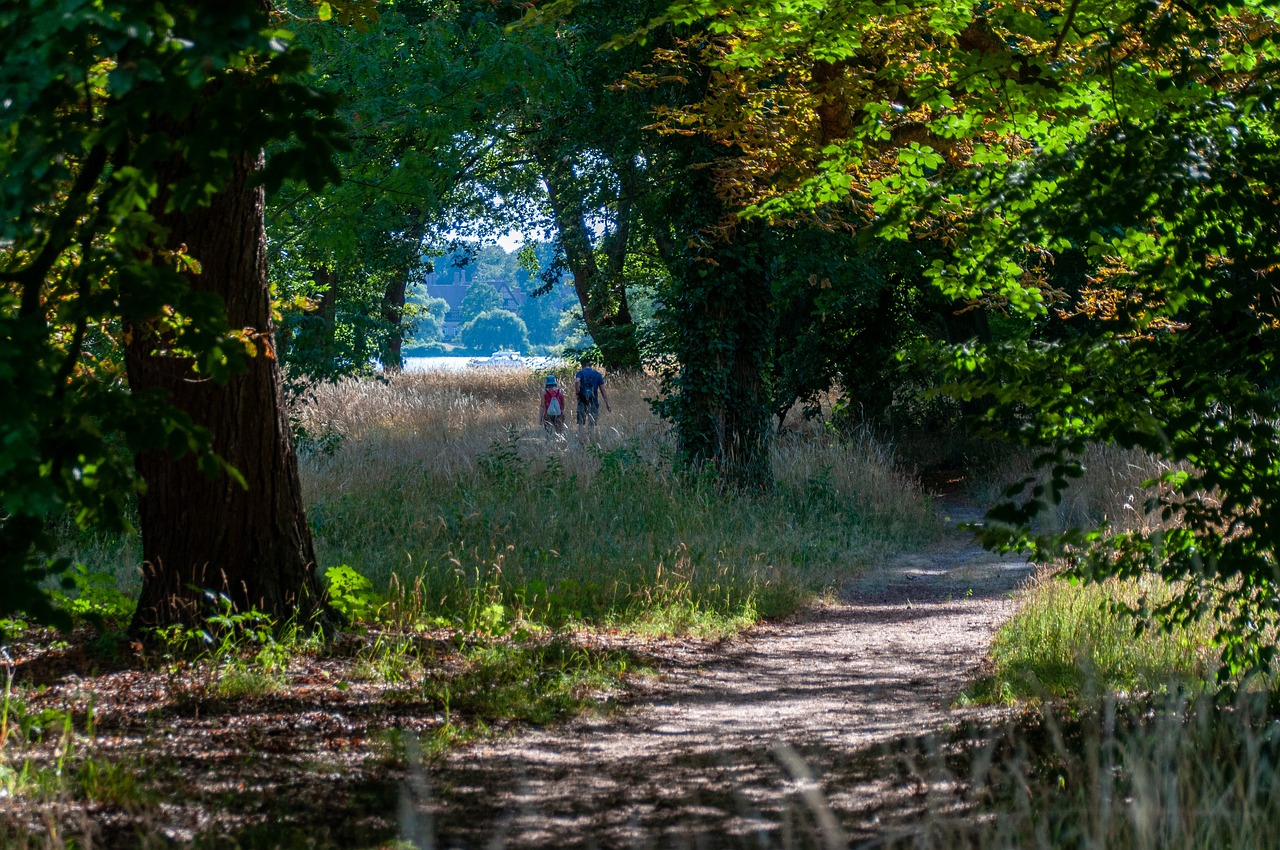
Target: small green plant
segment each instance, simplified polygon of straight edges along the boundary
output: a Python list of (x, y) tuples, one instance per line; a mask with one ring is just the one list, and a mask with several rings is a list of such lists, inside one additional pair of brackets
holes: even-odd
[[(14, 693), (12, 685), (12, 666), (7, 664), (3, 703), (0, 707), (0, 797), (35, 795), (45, 799), (54, 797), (67, 789), (71, 775), (70, 767), (76, 761), (76, 737), (70, 712), (51, 708), (33, 710)], [(51, 760), (43, 759), (38, 761), (29, 754), (30, 748), (53, 741)]]
[(503, 440), (494, 440), (486, 451), (477, 456), (477, 465), (489, 478), (494, 484), (504, 489), (515, 488), (525, 479), (525, 463), (519, 454), (518, 433), (512, 429)]
[(81, 762), (76, 773), (76, 781), (80, 791), (87, 799), (103, 804), (119, 807), (131, 805), (150, 796), (143, 788), (137, 767), (87, 755)]
[(445, 715), (446, 724), (490, 724), (501, 719), (545, 723), (602, 705), (593, 695), (612, 690), (624, 676), (647, 671), (627, 652), (584, 648), (563, 637), (531, 637), (525, 640), (476, 640), (459, 648), (462, 663), (452, 672), (439, 671), (427, 677), (423, 685), (423, 696), (436, 704)]
[(359, 651), (355, 675), (359, 678), (390, 683), (410, 682), (421, 679), (424, 674), (424, 664), (417, 647), (412, 640), (402, 636), (383, 633)]
[[(258, 695), (275, 691), (282, 687), (291, 651), (299, 643), (300, 635), (298, 628), (278, 628), (271, 618), (254, 608), (242, 612), (236, 610), (233, 601), (225, 594), (205, 590), (204, 599), (210, 610), (203, 627), (176, 625), (156, 630), (155, 635), (166, 649), (162, 657), (173, 688), (178, 691), (191, 690), (193, 682), (196, 697), (210, 694), (227, 697)], [(205, 676), (192, 678), (191, 672), (201, 668)]]
[(300, 423), (295, 417), (292, 421), (295, 448), (300, 456), (315, 455), (323, 457), (332, 457), (341, 448), (344, 438), (342, 434), (330, 428), (312, 432)]
[(8, 739), (10, 711), (13, 695), (13, 661), (6, 648), (0, 645), (0, 661), (4, 666), (5, 678), (3, 696), (0, 702), (0, 765), (3, 761), (4, 749)]
[(350, 566), (344, 564), (327, 569), (324, 575), (326, 581), (329, 604), (352, 624), (376, 621), (386, 604), (386, 598), (373, 590), (372, 581)]
[(11, 639), (20, 637), (31, 627), (29, 622), (24, 618), (16, 615), (8, 617), (0, 617), (0, 640)]
[(55, 589), (51, 592), (56, 602), (76, 620), (86, 620), (97, 625), (123, 626), (132, 616), (136, 602), (117, 589), (114, 574), (93, 571), (83, 563), (78, 563), (66, 574), (72, 584), (71, 592)]

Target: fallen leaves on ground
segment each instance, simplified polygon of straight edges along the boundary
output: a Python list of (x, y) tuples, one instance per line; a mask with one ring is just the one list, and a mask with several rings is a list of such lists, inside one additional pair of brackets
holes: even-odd
[[(8, 646), (14, 687), (0, 745), (0, 845), (16, 838), (36, 846), (64, 846), (69, 837), (92, 847), (200, 846), (205, 847), (293, 846), (378, 847), (397, 839), (396, 814), (406, 773), (406, 734), (428, 755), (483, 735), (500, 734), (520, 725), (509, 718), (462, 715), (443, 694), (467, 672), (469, 642), (501, 640), (463, 636), (448, 630), (344, 635), (322, 647), (294, 651), (275, 672), (231, 689), (228, 677), (260, 675), (247, 650), (238, 656), (186, 658), (119, 637), (105, 639), (84, 627), (69, 636), (35, 630)], [(634, 659), (630, 671), (696, 664), (716, 643), (698, 638), (646, 638), (621, 632), (582, 630), (533, 640), (558, 640), (582, 651), (624, 653)], [(583, 702), (607, 708), (650, 686), (653, 678), (627, 673)], [(394, 644), (411, 663), (387, 663), (386, 647)]]

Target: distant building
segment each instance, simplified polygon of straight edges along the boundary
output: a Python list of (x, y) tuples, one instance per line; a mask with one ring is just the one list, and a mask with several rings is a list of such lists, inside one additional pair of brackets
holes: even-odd
[[(443, 332), (446, 340), (455, 339), (460, 323), (459, 309), (471, 285), (464, 268), (448, 268), (444, 274), (433, 272), (424, 276), (424, 281), (428, 295), (445, 300), (450, 306), (444, 320)], [(515, 313), (529, 297), (509, 281), (490, 281), (490, 285), (494, 287), (502, 298), (502, 308)]]

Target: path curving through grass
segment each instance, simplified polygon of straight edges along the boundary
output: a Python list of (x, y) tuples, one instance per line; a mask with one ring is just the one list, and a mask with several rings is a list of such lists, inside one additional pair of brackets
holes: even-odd
[(475, 745), (452, 754), (440, 769), (415, 768), (402, 805), (403, 836), (419, 846), (536, 848), (729, 847), (835, 847), (881, 835), (922, 806), (937, 806), (936, 792), (913, 787), (914, 779), (885, 773), (884, 748), (983, 712), (951, 707), (955, 696), (977, 672), (996, 627), (1013, 612), (1012, 592), (1031, 570), (1027, 564), (983, 551), (956, 525), (979, 518), (976, 509), (949, 504), (944, 540), (924, 552), (902, 555), (847, 584), (839, 601), (819, 606), (802, 619), (763, 626), (715, 651), (671, 659), (673, 668), (655, 690), (625, 712)]

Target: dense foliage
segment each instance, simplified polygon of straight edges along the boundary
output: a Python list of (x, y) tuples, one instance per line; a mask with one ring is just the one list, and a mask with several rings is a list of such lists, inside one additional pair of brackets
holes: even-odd
[[(1157, 573), (1181, 589), (1156, 612), (1172, 622), (1207, 609), (1221, 612), (1222, 675), (1232, 680), (1273, 663), (1272, 631), (1280, 615), (1273, 521), (1280, 486), (1274, 361), (1277, 142), (1275, 116), (1279, 43), (1274, 7), (1269, 3), (1074, 3), (1035, 9), (1021, 3), (921, 4), (888, 15), (879, 3), (678, 3), (661, 22), (703, 20), (719, 78), (700, 105), (670, 113), (667, 123), (694, 126), (742, 152), (737, 168), (722, 172), (723, 189), (746, 199), (753, 215), (842, 221), (946, 248), (925, 272), (946, 296), (1030, 318), (1036, 332), (1015, 342), (962, 344), (951, 351), (955, 393), (983, 404), (997, 429), (1042, 448), (1043, 478), (1013, 486), (986, 535), (993, 544), (1029, 546), (1043, 556), (1065, 552), (1080, 577)], [(1141, 448), (1171, 462), (1147, 507), (1163, 524), (1147, 533), (1057, 532), (1044, 519), (1079, 466), (1078, 456), (1090, 440)]]
[(500, 349), (527, 350), (529, 346), (529, 334), (525, 323), (515, 314), (503, 309), (489, 309), (478, 314), (459, 328), (459, 338), (468, 348), (480, 352), (486, 352)]
[[(375, 22), (333, 5), (287, 7), (279, 14), (319, 53), (320, 82), (346, 93), (345, 185), (325, 190), (332, 139), (328, 101), (295, 80), (307, 58), (255, 13), (82, 4), (61, 18), (32, 3), (6, 10), (4, 141), (4, 386), (8, 398), (3, 446), (5, 575), (21, 575), (16, 605), (38, 609), (52, 522), (69, 516), (82, 527), (123, 528), (125, 499), (140, 488), (131, 455), (160, 447), (218, 469), (204, 430), (154, 396), (125, 389), (119, 352), (133, 327), (157, 328), (208, 377), (222, 379), (256, 351), (251, 332), (229, 329), (218, 302), (189, 283), (200, 262), (163, 238), (156, 211), (196, 208), (226, 183), (235, 157), (266, 146), (272, 153), (264, 181), (305, 175), (273, 200), (274, 271), (287, 329), (279, 348), (304, 373), (337, 375), (380, 357), (394, 367), (420, 313), (423, 343), (438, 341), (444, 305), (419, 291), (425, 261), (460, 235), (540, 227), (553, 241), (518, 279), (525, 296), (571, 276), (588, 332), (611, 365), (632, 366), (646, 352), (669, 368), (660, 410), (677, 426), (684, 460), (715, 465), (725, 483), (767, 488), (770, 420), (840, 384), (850, 416), (883, 417), (911, 388), (902, 368), (943, 354), (954, 393), (1001, 431), (1042, 448), (1043, 477), (1012, 488), (988, 533), (992, 543), (1068, 553), (1082, 577), (1155, 571), (1186, 589), (1160, 610), (1175, 619), (1209, 607), (1233, 613), (1222, 633), (1226, 675), (1270, 664), (1264, 636), (1278, 613), (1271, 513), (1279, 489), (1273, 361), (1277, 25), (1270, 4), (1069, 3), (1065, 8), (929, 3), (887, 10), (876, 2), (689, 1), (669, 6), (583, 2), (382, 4)], [(1150, 505), (1167, 530), (1138, 534), (1055, 530), (1044, 518), (1094, 440), (1145, 449), (1173, 463)], [(496, 290), (479, 277), (461, 311), (474, 337), (481, 317), (503, 322), (473, 345), (526, 344), (521, 319), (538, 343), (559, 318), (555, 299), (525, 298), (519, 318), (497, 312)], [(190, 166), (180, 178), (163, 177), (174, 155)], [(631, 303), (639, 298), (648, 325), (637, 330)]]
[(64, 564), (52, 561), (54, 525), (67, 521), (82, 529), (117, 530), (128, 526), (127, 500), (144, 486), (134, 466), (134, 453), (150, 450), (196, 456), (202, 469), (215, 473), (223, 467), (209, 449), (209, 434), (157, 393), (130, 392), (124, 383), (123, 348), (140, 333), (155, 334), (206, 380), (223, 381), (258, 351), (250, 329), (230, 328), (220, 300), (190, 284), (202, 265), (160, 225), (160, 217), (199, 208), (232, 179), (237, 163), (271, 143), (286, 141), (260, 178), (273, 186), (291, 175), (317, 184), (335, 175), (326, 153), (330, 148), (329, 99), (296, 80), (308, 62), (251, 2), (222, 4), (93, 2), (52, 5), (34, 1), (7, 3), (0, 12), (0, 174), (0, 396), (6, 401), (0, 413), (0, 581), (5, 587), (3, 608), (54, 617), (37, 585)]

